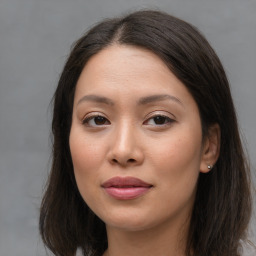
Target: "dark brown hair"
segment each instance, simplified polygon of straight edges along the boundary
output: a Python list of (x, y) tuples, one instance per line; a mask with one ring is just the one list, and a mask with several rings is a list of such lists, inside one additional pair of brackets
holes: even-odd
[(239, 256), (240, 239), (244, 239), (251, 212), (251, 202), (249, 178), (249, 168), (247, 167), (239, 134), (237, 121), (228, 81), (221, 63), (214, 51), (206, 40), (195, 27), (181, 20), (162, 12), (148, 10), (135, 12), (124, 17), (105, 20), (94, 27), (80, 39), (75, 44), (62, 72), (54, 97), (54, 105), (52, 126), (53, 138), (53, 152), (52, 167), (44, 196), (42, 201), (40, 215), (40, 232), (45, 245), (57, 256), (75, 256), (76, 249), (80, 247), (84, 255), (101, 256), (108, 246), (105, 225), (89, 208), (80, 195), (75, 181), (69, 145), (69, 136), (71, 123), (74, 93), (77, 81), (84, 67), (89, 59), (107, 46), (115, 44), (139, 46), (147, 49), (159, 56), (168, 67), (187, 88), (197, 103), (201, 119), (203, 132), (205, 136), (209, 127), (215, 123), (219, 124), (221, 132), (220, 156), (212, 171), (206, 174), (200, 173), (195, 201), (189, 231), (186, 251), (186, 255), (209, 256)]

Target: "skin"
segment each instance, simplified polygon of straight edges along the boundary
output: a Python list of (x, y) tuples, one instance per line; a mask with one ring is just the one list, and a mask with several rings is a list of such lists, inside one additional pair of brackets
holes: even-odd
[[(187, 231), (194, 200), (199, 172), (209, 172), (207, 165), (214, 164), (218, 157), (219, 129), (215, 125), (209, 132), (209, 136), (203, 140), (201, 124), (198, 107), (193, 98), (184, 85), (171, 72), (158, 56), (151, 52), (142, 48), (130, 46), (113, 45), (104, 49), (90, 59), (84, 68), (77, 83), (74, 99), (73, 115), (70, 136), (70, 147), (76, 181), (80, 192), (87, 205), (105, 222), (108, 236), (109, 247), (104, 255), (184, 255)], [(117, 176), (125, 177), (129, 176), (138, 178), (152, 185), (148, 192), (135, 199), (129, 200), (118, 200), (108, 195), (101, 185), (107, 180)], [(170, 95), (157, 100), (150, 101), (148, 97), (155, 95)], [(98, 96), (108, 98), (103, 100)]]

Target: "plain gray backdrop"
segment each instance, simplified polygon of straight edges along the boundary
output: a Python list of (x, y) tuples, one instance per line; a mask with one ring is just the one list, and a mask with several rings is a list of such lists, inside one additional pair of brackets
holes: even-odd
[[(256, 108), (256, 87), (255, 83), (256, 67), (256, 0), (160, 0), (156, 1), (130, 0), (107, 0), (103, 1), (95, 0), (0, 0), (0, 7), (0, 178), (0, 256), (25, 256), (46, 255), (38, 231), (38, 217), (43, 185), (46, 179), (50, 163), (50, 142), (49, 137), (51, 118), (51, 109), (49, 105), (62, 68), (72, 43), (77, 39), (91, 26), (103, 18), (118, 15), (143, 8), (151, 8), (163, 10), (187, 21), (198, 27), (207, 38), (219, 56), (224, 66), (231, 84), (231, 88), (239, 119), (241, 129), (254, 171), (256, 164), (256, 120), (255, 116)], [(256, 238), (255, 218), (251, 225), (251, 239), (255, 244)], [(255, 255), (254, 251), (246, 249), (244, 255)]]

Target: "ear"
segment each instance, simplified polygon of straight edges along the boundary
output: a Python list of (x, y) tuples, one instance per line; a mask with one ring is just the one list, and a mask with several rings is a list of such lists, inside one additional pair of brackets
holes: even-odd
[(208, 130), (208, 132), (205, 138), (204, 139), (201, 156), (200, 171), (200, 172), (205, 173), (209, 172), (217, 161), (219, 156), (220, 148), (220, 143), (221, 133), (220, 128), (218, 124), (213, 124), (215, 125), (210, 126)]

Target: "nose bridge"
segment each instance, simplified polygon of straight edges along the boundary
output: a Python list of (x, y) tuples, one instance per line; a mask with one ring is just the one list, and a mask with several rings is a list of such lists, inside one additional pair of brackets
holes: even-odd
[(135, 133), (136, 133), (134, 125), (132, 125), (130, 120), (124, 120), (117, 125), (115, 133), (116, 134), (114, 143), (114, 147), (116, 151), (122, 154), (129, 154), (129, 152), (131, 152), (133, 147), (136, 145), (134, 145)]
[(138, 135), (137, 137), (138, 133), (135, 123), (134, 125), (131, 120), (127, 119), (123, 119), (119, 124), (117, 124), (114, 130), (114, 135), (112, 143), (111, 154), (111, 161), (114, 162), (118, 163), (122, 165), (125, 165), (129, 163), (140, 163), (143, 159), (143, 155), (139, 144)]

